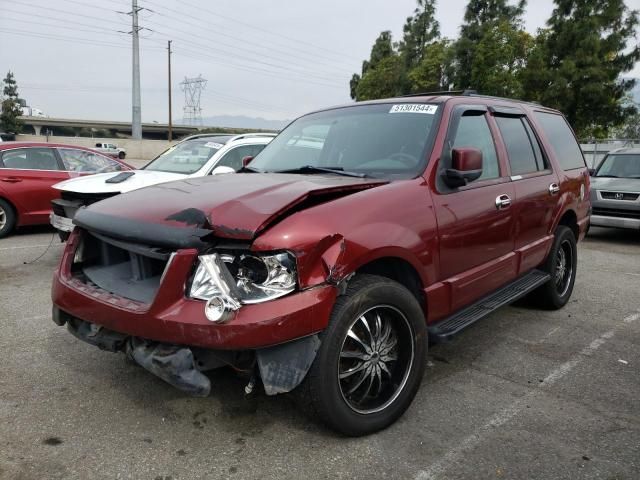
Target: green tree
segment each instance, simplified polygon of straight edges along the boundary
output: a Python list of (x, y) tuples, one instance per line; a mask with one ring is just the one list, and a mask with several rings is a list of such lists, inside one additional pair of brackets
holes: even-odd
[(398, 43), (398, 50), (405, 62), (406, 68), (412, 68), (421, 62), (424, 56), (427, 45), (434, 41), (439, 39), (440, 35), (439, 23), (435, 17), (436, 5), (435, 7), (436, 0), (417, 0), (418, 6), (414, 11), (413, 16), (408, 17), (403, 28), (403, 37), (402, 41)]
[(453, 76), (453, 61), (455, 53), (451, 41), (447, 39), (442, 39), (428, 44), (424, 49), (421, 61), (412, 69), (408, 72), (408, 78), (411, 85), (411, 91), (415, 93), (421, 92), (449, 90)]
[(511, 22), (504, 20), (490, 23), (475, 48), (475, 54), (471, 64), (470, 84), (482, 94), (517, 98), (521, 98), (523, 94), (522, 78), (527, 61), (527, 57), (534, 40), (527, 32), (514, 26)]
[(514, 30), (520, 30), (521, 24), (521, 19), (527, 0), (520, 0), (514, 5), (509, 5), (507, 0), (470, 0), (466, 8), (460, 36), (456, 43), (456, 79), (455, 83), (458, 88), (477, 88), (473, 83), (473, 65), (477, 49), (484, 36), (502, 22), (508, 22)]
[(624, 100), (635, 84), (634, 79), (623, 79), (622, 74), (631, 71), (640, 58), (640, 46), (636, 43), (626, 48), (635, 36), (639, 23), (638, 11), (630, 11), (622, 0), (554, 0), (556, 6), (548, 23), (548, 31), (544, 32), (542, 40), (537, 41), (525, 75), (526, 95), (546, 105), (557, 108), (565, 114), (579, 136), (604, 137), (611, 128), (622, 124), (626, 118), (636, 112), (635, 106)]
[(22, 114), (22, 110), (18, 100), (17, 84), (11, 71), (9, 71), (3, 82), (4, 86), (3, 91), (3, 95), (2, 106), (0, 116), (0, 128), (6, 132), (11, 133), (19, 133), (22, 127), (22, 123), (18, 117)]
[(353, 74), (350, 84), (351, 95), (354, 100), (364, 100), (396, 95), (400, 93), (404, 69), (398, 53), (394, 48), (390, 31), (383, 31), (377, 38), (372, 48), (369, 60), (363, 62), (361, 75)]

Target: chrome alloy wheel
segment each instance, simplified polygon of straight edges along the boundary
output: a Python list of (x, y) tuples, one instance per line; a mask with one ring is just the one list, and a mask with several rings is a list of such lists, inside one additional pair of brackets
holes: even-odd
[(0, 230), (2, 230), (5, 226), (7, 222), (7, 215), (5, 210), (0, 205)]
[(573, 273), (573, 248), (570, 241), (564, 240), (558, 249), (556, 260), (556, 265), (554, 279), (559, 297), (562, 297), (566, 294), (570, 286)]
[(338, 377), (340, 390), (343, 398), (350, 408), (358, 413), (369, 414), (382, 411), (396, 399), (405, 386), (414, 361), (414, 334), (409, 322), (403, 313), (394, 307), (387, 305), (379, 305), (369, 309), (363, 313), (352, 323), (342, 344), (338, 366)]

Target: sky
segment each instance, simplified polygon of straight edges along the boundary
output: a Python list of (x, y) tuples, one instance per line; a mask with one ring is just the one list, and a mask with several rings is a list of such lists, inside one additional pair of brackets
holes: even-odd
[[(314, 109), (349, 102), (349, 81), (353, 73), (360, 71), (362, 60), (368, 58), (372, 44), (382, 30), (391, 30), (395, 39), (401, 38), (402, 26), (415, 7), (415, 0), (281, 0), (267, 2), (263, 0), (138, 0), (141, 10), (141, 76), (143, 121), (167, 122), (167, 40), (172, 40), (173, 116), (175, 123), (180, 123), (183, 116), (184, 95), (179, 84), (184, 78), (201, 76), (208, 80), (201, 99), (202, 116), (241, 115), (278, 120), (291, 119)], [(10, 69), (14, 72), (21, 96), (33, 107), (39, 108), (52, 117), (111, 120), (131, 120), (131, 35), (131, 17), (123, 13), (131, 10), (131, 0), (0, 0), (0, 75)], [(439, 0), (437, 14), (443, 36), (457, 37), (467, 0)], [(524, 27), (532, 33), (544, 25), (553, 8), (553, 0), (529, 0)], [(630, 75), (640, 77), (640, 64)], [(627, 0), (628, 6), (636, 2), (640, 0)]]

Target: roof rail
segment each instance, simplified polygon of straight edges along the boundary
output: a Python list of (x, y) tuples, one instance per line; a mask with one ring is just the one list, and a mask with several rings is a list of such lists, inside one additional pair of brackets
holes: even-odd
[(472, 89), (465, 89), (463, 90), (455, 90), (439, 91), (423, 92), (403, 95), (399, 98), (409, 97), (430, 96), (455, 95), (466, 96), (477, 95), (477, 91)]
[(236, 135), (229, 139), (229, 142), (235, 141), (247, 138), (262, 137), (276, 137), (278, 133), (266, 132), (257, 132), (255, 133), (249, 133)]
[(185, 137), (179, 141), (182, 142), (199, 138), (215, 136), (229, 136), (230, 134), (226, 132), (208, 132), (210, 133), (193, 134), (186, 137)]

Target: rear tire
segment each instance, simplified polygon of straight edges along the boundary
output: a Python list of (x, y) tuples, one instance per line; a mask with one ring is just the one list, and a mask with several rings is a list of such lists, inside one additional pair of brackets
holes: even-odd
[(301, 386), (295, 392), (302, 407), (333, 429), (349, 436), (359, 436), (369, 434), (387, 427), (404, 413), (417, 393), (424, 372), (427, 348), (427, 334), (424, 314), (416, 298), (401, 284), (383, 277), (362, 274), (356, 276), (349, 282), (346, 292), (337, 299), (327, 328), (320, 336), (322, 343), (312, 366)]
[(569, 300), (571, 296), (576, 278), (577, 258), (577, 246), (575, 236), (571, 229), (562, 225), (557, 228), (552, 246), (549, 254), (542, 268), (541, 269), (551, 275), (551, 279), (534, 292), (532, 296), (539, 305), (546, 309), (555, 310), (562, 308)]
[(0, 239), (10, 234), (14, 229), (17, 220), (15, 212), (12, 205), (6, 201), (0, 198)]
[(126, 153), (124, 152), (119, 152), (118, 154), (118, 158), (122, 160), (124, 160), (126, 156)]

